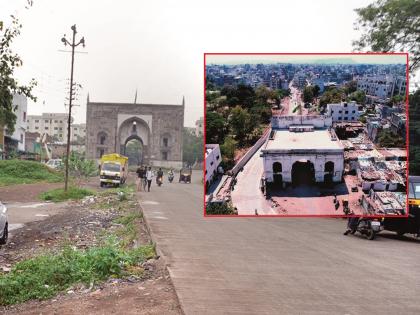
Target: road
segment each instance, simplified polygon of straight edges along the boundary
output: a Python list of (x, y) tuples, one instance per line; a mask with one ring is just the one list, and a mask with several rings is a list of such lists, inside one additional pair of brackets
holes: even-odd
[(345, 221), (341, 219), (267, 218), (203, 218), (203, 187), (197, 180), (198, 173), (194, 173), (195, 181), (191, 184), (166, 183), (160, 188), (153, 186), (150, 193), (139, 193), (139, 199), (158, 250), (165, 258), (182, 307), (186, 314), (405, 314), (420, 314), (418, 295), (420, 284), (420, 269), (417, 264), (420, 259), (420, 242), (408, 239), (399, 239), (392, 234), (385, 234), (372, 242), (358, 236), (344, 236)]

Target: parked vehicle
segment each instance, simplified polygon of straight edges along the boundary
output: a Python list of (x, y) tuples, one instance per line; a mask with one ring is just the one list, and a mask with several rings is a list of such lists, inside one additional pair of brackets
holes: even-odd
[(5, 205), (0, 202), (0, 245), (2, 245), (6, 244), (8, 237), (8, 225), (7, 208)]
[(111, 154), (103, 155), (100, 161), (100, 186), (102, 187), (107, 184), (111, 184), (117, 186), (124, 184), (127, 178), (128, 174), (128, 158), (119, 154), (113, 153), (115, 154)]
[(400, 217), (387, 217), (383, 219), (382, 224), (384, 230), (392, 231), (396, 233), (401, 236), (405, 234), (411, 234), (417, 237), (420, 237), (420, 176), (409, 176), (409, 188), (408, 205), (409, 209), (408, 217), (398, 218)]
[(350, 234), (354, 234), (358, 232), (363, 235), (369, 240), (373, 240), (375, 238), (376, 234), (380, 232), (381, 230), (381, 223), (379, 220), (360, 217), (351, 217), (348, 221), (348, 231)]
[(180, 174), (179, 181), (180, 183), (181, 181), (185, 183), (191, 183), (191, 179), (192, 169), (190, 168), (183, 168), (180, 170)]
[(59, 169), (62, 165), (63, 164), (61, 159), (50, 159), (45, 165), (50, 168), (53, 169)]

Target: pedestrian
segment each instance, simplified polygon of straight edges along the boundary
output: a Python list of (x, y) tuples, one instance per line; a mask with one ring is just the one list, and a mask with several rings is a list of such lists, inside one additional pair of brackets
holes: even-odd
[(145, 170), (143, 166), (144, 165), (140, 166), (139, 166), (136, 171), (137, 175), (136, 183), (137, 191), (141, 191), (141, 187), (143, 184), (143, 179), (145, 175)]
[(151, 167), (149, 167), (146, 173), (146, 177), (147, 181), (148, 192), (150, 192), (151, 183), (153, 178), (153, 173), (151, 169)]

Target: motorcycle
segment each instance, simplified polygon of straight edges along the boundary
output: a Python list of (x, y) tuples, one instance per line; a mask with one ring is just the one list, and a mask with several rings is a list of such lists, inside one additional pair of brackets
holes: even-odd
[(162, 185), (163, 181), (162, 177), (157, 177), (156, 180), (157, 185), (160, 187)]
[(173, 179), (174, 179), (174, 175), (173, 174), (169, 174), (168, 177), (169, 182), (172, 183)]
[(348, 225), (348, 229), (345, 234), (346, 236), (348, 233), (353, 234), (354, 234), (358, 232), (363, 235), (369, 240), (373, 240), (375, 238), (376, 234), (380, 232), (381, 230), (381, 225), (380, 221), (372, 219), (355, 217), (350, 217), (349, 220)]

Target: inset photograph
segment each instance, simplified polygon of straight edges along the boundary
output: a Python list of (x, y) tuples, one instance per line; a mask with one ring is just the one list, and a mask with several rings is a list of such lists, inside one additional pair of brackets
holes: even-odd
[(325, 54), (234, 54), (207, 53), (205, 57), (205, 215), (260, 216), (355, 216), (382, 217), (408, 216), (408, 176), (407, 172), (408, 132), (408, 77), (407, 65), (408, 57), (406, 53), (380, 54), (355, 53)]

